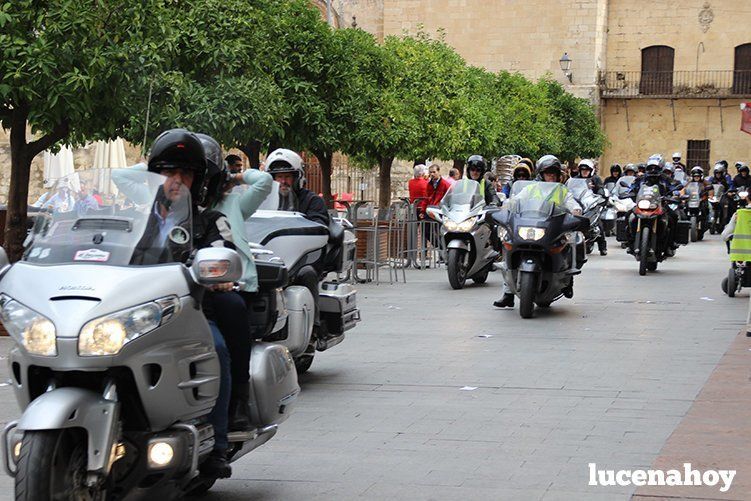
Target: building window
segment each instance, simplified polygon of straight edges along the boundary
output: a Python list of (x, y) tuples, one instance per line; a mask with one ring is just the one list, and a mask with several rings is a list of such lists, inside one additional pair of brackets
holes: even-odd
[(651, 46), (642, 49), (642, 61), (640, 85), (639, 90), (640, 94), (655, 95), (668, 95), (673, 93), (673, 82), (674, 48), (667, 46)]
[(751, 94), (751, 43), (736, 46), (735, 51), (733, 82), (733, 94), (740, 95), (746, 95)]
[(687, 151), (687, 163), (686, 165), (689, 170), (696, 165), (700, 166), (707, 172), (709, 172), (710, 144), (710, 140), (688, 140)]

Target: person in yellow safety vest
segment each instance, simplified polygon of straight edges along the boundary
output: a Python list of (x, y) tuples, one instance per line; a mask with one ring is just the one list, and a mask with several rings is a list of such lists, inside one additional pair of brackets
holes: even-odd
[[(536, 185), (531, 185), (524, 188), (525, 191), (529, 190), (528, 195), (533, 197), (537, 196), (542, 197), (551, 202), (564, 208), (575, 215), (581, 215), (582, 212), (581, 207), (567, 188), (562, 184), (558, 188), (548, 193), (544, 193)], [(536, 180), (551, 183), (561, 183), (564, 179), (563, 169), (560, 160), (553, 155), (545, 155), (538, 160), (536, 168), (537, 174)], [(514, 295), (511, 291), (505, 281), (502, 288), (503, 297), (492, 304), (499, 308), (514, 308)], [(571, 284), (562, 291), (567, 298), (573, 297), (573, 277)]]
[(727, 243), (731, 261), (739, 261), (744, 262), (751, 261), (751, 209), (740, 209), (732, 216), (730, 221), (723, 231), (722, 236)]
[(480, 183), (480, 191), (484, 197), (486, 205), (499, 204), (499, 200), (493, 183), (485, 179), (485, 175), (489, 170), (488, 164), (484, 157), (477, 155), (471, 155), (467, 161), (466, 172), (466, 177)]

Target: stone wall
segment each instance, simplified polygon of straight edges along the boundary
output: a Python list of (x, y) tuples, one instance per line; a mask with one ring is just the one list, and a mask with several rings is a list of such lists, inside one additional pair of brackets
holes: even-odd
[(606, 169), (613, 163), (633, 163), (644, 162), (652, 153), (661, 153), (667, 157), (679, 150), (687, 161), (687, 140), (710, 140), (710, 163), (724, 158), (732, 164), (738, 160), (749, 161), (751, 137), (740, 131), (740, 100), (723, 100), (721, 108), (716, 100), (696, 99), (675, 100), (675, 131), (671, 101), (663, 99), (633, 99), (626, 102), (622, 100), (605, 100), (602, 107), (603, 126), (612, 144), (602, 158), (601, 165)]
[(735, 0), (714, 0), (707, 2), (700, 0), (665, 0), (657, 2), (650, 0), (610, 0), (608, 18), (607, 67), (608, 71), (641, 71), (641, 49), (655, 45), (666, 45), (675, 48), (674, 70), (679, 71), (693, 71), (697, 69), (697, 53), (699, 70), (733, 70), (734, 47), (751, 42), (751, 34), (748, 29), (751, 19), (751, 3)]

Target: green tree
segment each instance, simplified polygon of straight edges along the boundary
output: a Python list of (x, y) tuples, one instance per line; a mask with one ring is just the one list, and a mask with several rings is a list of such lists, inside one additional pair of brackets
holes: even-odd
[[(11, 158), (11, 177), (5, 238), (6, 248), (12, 260), (20, 259), (24, 237), (31, 163), (34, 156), (60, 142), (75, 144), (91, 139), (108, 139), (120, 134), (131, 115), (131, 103), (125, 98), (135, 89), (148, 89), (147, 75), (160, 65), (168, 30), (162, 2), (158, 0), (69, 0), (58, 2), (40, 2), (33, 0), (1, 0), (0, 5), (0, 120), (3, 127), (10, 130)], [(32, 140), (27, 140), (27, 125), (35, 135)]]
[(563, 160), (573, 163), (577, 157), (584, 158), (592, 158), (600, 156), (607, 144), (607, 139), (600, 126), (593, 106), (585, 99), (576, 97), (566, 91), (561, 84), (550, 79), (542, 79), (539, 84), (545, 89), (549, 99), (553, 115), (561, 125), (560, 135), (561, 141), (558, 151), (559, 157)]

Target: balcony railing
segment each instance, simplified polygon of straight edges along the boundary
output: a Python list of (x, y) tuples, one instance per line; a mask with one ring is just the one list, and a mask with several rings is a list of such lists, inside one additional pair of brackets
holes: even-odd
[(717, 70), (694, 71), (651, 72), (631, 71), (613, 71), (601, 72), (599, 76), (599, 84), (603, 98), (740, 98), (751, 97), (751, 71)]

